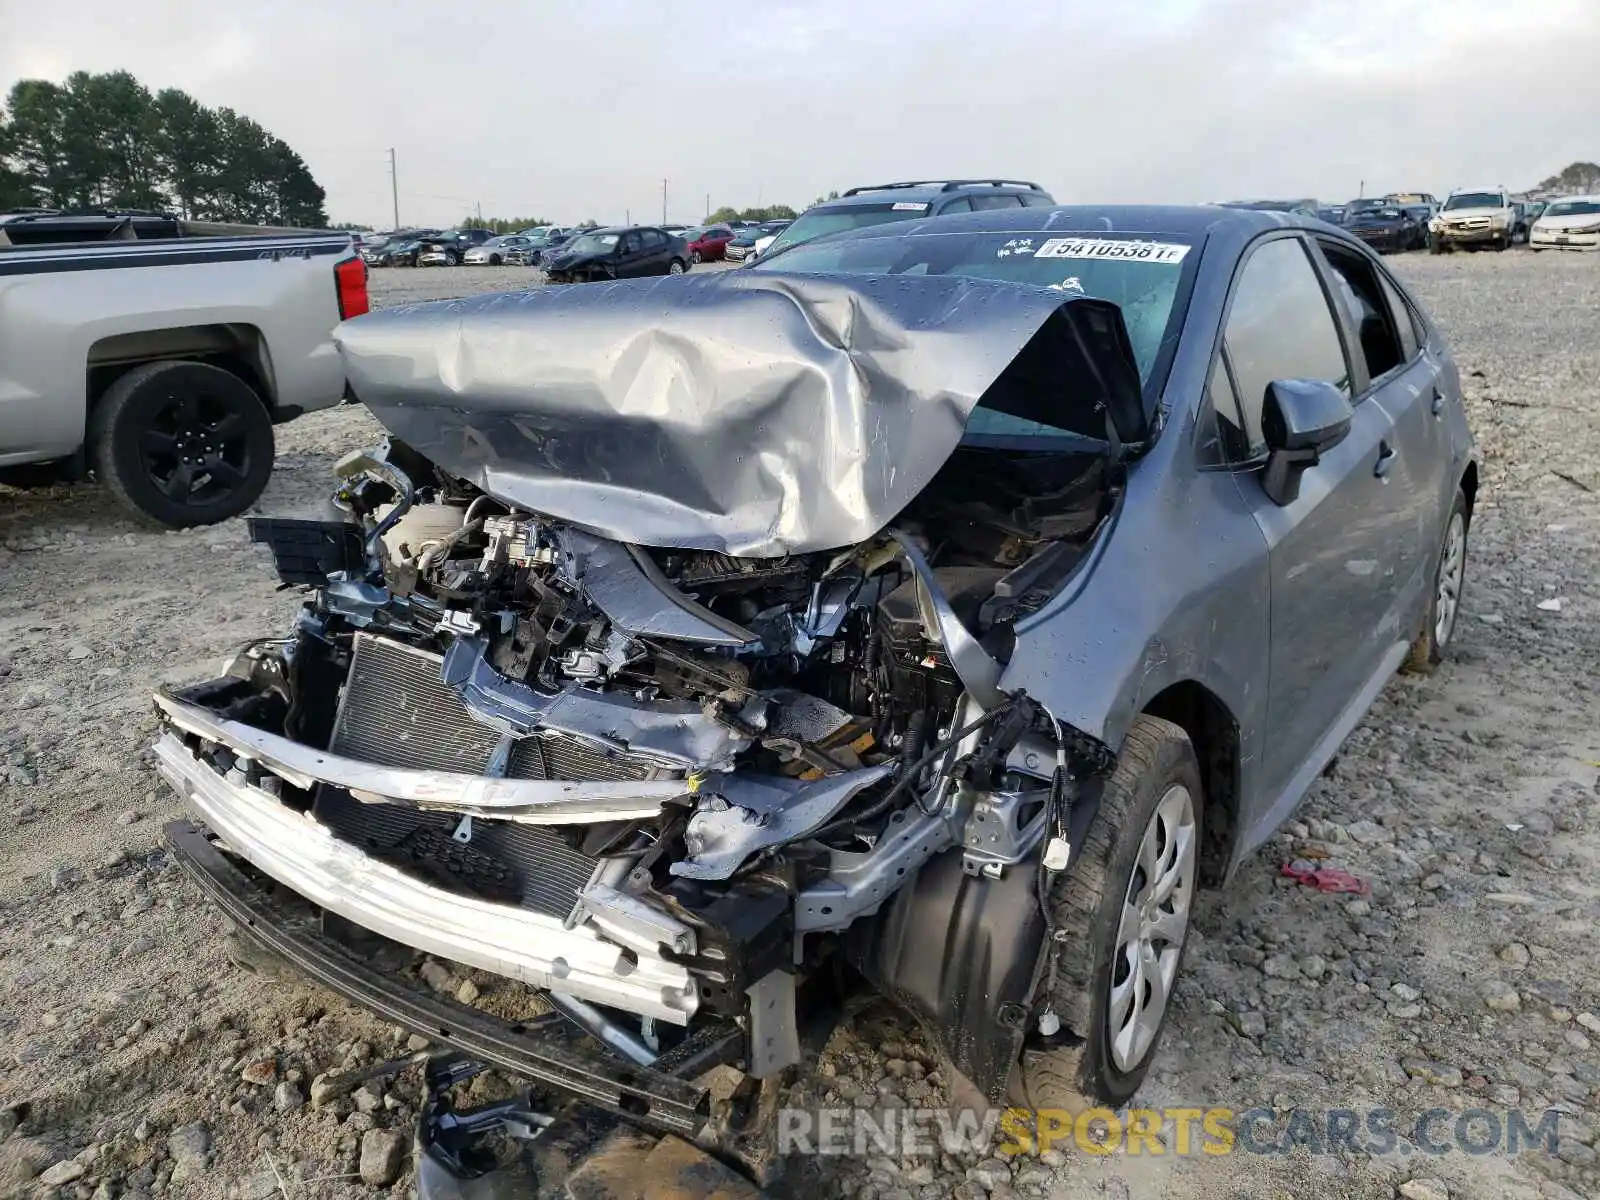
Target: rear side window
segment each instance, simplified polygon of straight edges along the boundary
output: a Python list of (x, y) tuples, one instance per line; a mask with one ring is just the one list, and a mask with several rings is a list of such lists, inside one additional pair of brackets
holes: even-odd
[(1054, 207), (1054, 200), (1042, 193), (1024, 193), (1020, 198), (1024, 207)]
[(1369, 380), (1376, 380), (1401, 366), (1410, 357), (1405, 353), (1388, 301), (1379, 282), (1377, 270), (1365, 256), (1335, 244), (1322, 242), (1321, 246), (1332, 271), (1336, 294), (1350, 320), (1357, 339), (1356, 350), (1363, 356)]
[(1421, 344), (1425, 339), (1420, 323), (1415, 313), (1386, 273), (1379, 271), (1379, 281), (1401, 341), (1405, 361), (1410, 362), (1418, 356)]
[(1350, 393), (1349, 373), (1334, 316), (1305, 247), (1297, 238), (1278, 238), (1260, 245), (1248, 258), (1236, 283), (1223, 342), (1234, 373), (1243, 423), (1247, 458), (1263, 453), (1262, 414), (1267, 387), (1276, 380), (1296, 378), (1325, 380)]
[(939, 215), (969, 212), (973, 210), (973, 205), (971, 199), (964, 197), (960, 197), (944, 205), (939, 211)]

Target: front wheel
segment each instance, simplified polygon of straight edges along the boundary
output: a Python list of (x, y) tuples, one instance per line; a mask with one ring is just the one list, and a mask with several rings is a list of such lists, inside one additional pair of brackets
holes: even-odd
[(1061, 1022), (1061, 1031), (1024, 1049), (1013, 1080), (1018, 1101), (1033, 1109), (1056, 1108), (1077, 1112), (1102, 1104), (1120, 1106), (1137, 1092), (1155, 1055), (1181, 965), (1196, 889), (1205, 804), (1198, 765), (1190, 740), (1179, 725), (1143, 714), (1130, 727), (1115, 770), (1104, 786), (1100, 809), (1074, 863), (1053, 884), (1049, 898), (1052, 926), (1067, 935), (1058, 945), (1054, 990), (1047, 1000)]
[(1441, 661), (1452, 640), (1457, 624), (1465, 576), (1469, 520), (1465, 494), (1458, 488), (1454, 500), (1437, 555), (1431, 596), (1423, 627), (1411, 647), (1403, 668), (1412, 673), (1429, 674)]
[(698, 265), (704, 261), (700, 251), (691, 251), (691, 263)]
[(670, 263), (668, 269), (668, 274), (673, 275), (681, 275), (685, 273), (686, 268), (684, 262), (678, 259), (673, 259)]
[(502, 261), (501, 257), (497, 255), (491, 255), (489, 259), (489, 265), (497, 267), (501, 265)]
[(174, 360), (137, 365), (112, 383), (93, 409), (87, 438), (97, 478), (122, 504), (148, 519), (171, 528), (210, 524), (235, 516), (259, 498), (271, 475), (275, 445), (269, 412), (256, 392), (238, 376), (211, 364)]

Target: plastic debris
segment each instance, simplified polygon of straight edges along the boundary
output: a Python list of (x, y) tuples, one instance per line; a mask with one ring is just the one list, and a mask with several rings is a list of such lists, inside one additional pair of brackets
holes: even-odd
[(1362, 895), (1370, 893), (1370, 886), (1367, 881), (1341, 869), (1327, 867), (1311, 869), (1292, 863), (1286, 863), (1280, 869), (1280, 875), (1295, 880), (1303, 885), (1315, 888), (1320, 892)]

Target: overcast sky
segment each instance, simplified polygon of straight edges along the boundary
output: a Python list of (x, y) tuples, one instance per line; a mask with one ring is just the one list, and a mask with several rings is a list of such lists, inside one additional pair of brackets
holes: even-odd
[(764, 0), (729, 4), (634, 0), (499, 0), (475, 15), (458, 5), (356, 0), (264, 0), (244, 5), (195, 0), (72, 0), (52, 5), (0, 0), (0, 13), (17, 6), (0, 43), (0, 82), (126, 68), (152, 89), (173, 85), (251, 116), (300, 152), (327, 191), (331, 219), (390, 225), (389, 146), (398, 152), (400, 217), (405, 224), (453, 222), (480, 206), (484, 215), (659, 220), (664, 176), (670, 220), (693, 221), (710, 204), (806, 203), (829, 190), (892, 179), (1002, 174), (1038, 181), (1062, 201), (1186, 201), (1287, 194), (1335, 201), (1366, 193), (1500, 183), (1524, 189), (1576, 159), (1600, 160), (1600, 2), (1580, 0), (1139, 0), (1132, 4), (1062, 0)]

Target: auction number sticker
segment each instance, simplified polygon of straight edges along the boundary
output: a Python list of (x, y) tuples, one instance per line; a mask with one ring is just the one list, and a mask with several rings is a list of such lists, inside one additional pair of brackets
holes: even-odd
[(893, 211), (908, 211), (925, 212), (929, 207), (927, 203), (909, 202), (897, 202), (892, 205)]
[(1169, 264), (1180, 263), (1190, 249), (1189, 245), (1138, 240), (1123, 240), (1093, 237), (1049, 238), (1033, 253), (1035, 258), (1125, 260)]

